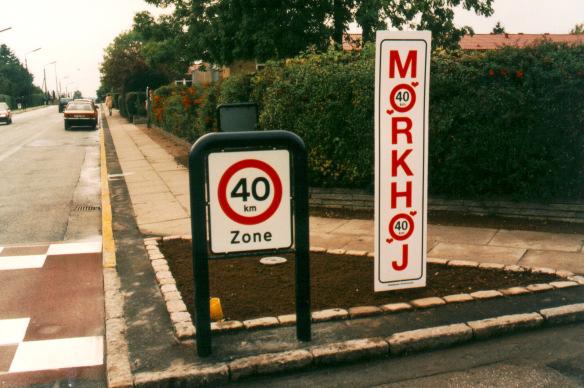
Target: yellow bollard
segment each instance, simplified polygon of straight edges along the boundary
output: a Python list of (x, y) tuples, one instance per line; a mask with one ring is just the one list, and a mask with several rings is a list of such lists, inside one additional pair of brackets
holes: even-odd
[(220, 298), (215, 297), (211, 297), (213, 298), (210, 298), (210, 317), (211, 321), (220, 321), (224, 318), (222, 309), (221, 304)]

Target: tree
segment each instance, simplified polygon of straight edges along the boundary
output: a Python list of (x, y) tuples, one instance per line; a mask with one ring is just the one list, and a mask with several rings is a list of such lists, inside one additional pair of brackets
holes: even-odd
[(77, 90), (73, 93), (73, 98), (76, 99), (82, 98), (82, 94), (81, 91)]
[(498, 21), (494, 27), (492, 31), (492, 34), (502, 34), (506, 33), (504, 26)]
[(493, 13), (492, 0), (414, 0), (410, 1), (388, 0), (145, 0), (149, 3), (162, 7), (174, 6), (174, 23), (185, 26), (184, 37), (184, 47), (193, 59), (202, 59), (219, 64), (230, 64), (237, 60), (245, 59), (261, 61), (290, 57), (310, 48), (325, 50), (333, 40), (338, 46), (342, 45), (344, 36), (350, 24), (355, 21), (362, 27), (364, 41), (373, 41), (376, 30), (391, 27), (397, 29), (428, 29), (433, 31), (433, 47), (457, 47), (460, 37), (473, 32), (469, 26), (459, 27), (454, 25), (454, 7), (461, 6), (480, 15), (489, 16)]
[(571, 29), (570, 34), (574, 34), (578, 35), (580, 34), (584, 34), (584, 23), (579, 23), (581, 24), (576, 24), (572, 30)]
[(143, 43), (140, 39), (140, 35), (134, 31), (130, 31), (122, 33), (116, 37), (112, 43), (105, 49), (103, 61), (100, 67), (102, 89), (120, 92), (143, 90), (148, 86), (157, 87), (163, 84), (168, 83), (170, 79), (160, 71), (148, 65), (142, 53)]
[(7, 45), (3, 44), (0, 47), (0, 94), (10, 95), (14, 98), (19, 98), (24, 104), (30, 104), (30, 96), (33, 94), (37, 94), (42, 93), (41, 89), (34, 85), (33, 84), (33, 77), (21, 63)]

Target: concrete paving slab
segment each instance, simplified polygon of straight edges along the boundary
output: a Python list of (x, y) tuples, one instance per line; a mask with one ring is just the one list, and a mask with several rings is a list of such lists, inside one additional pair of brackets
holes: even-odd
[(166, 172), (183, 171), (187, 171), (184, 167), (179, 164), (175, 162), (153, 162), (150, 166), (159, 172)]
[(149, 163), (145, 160), (141, 159), (142, 160), (132, 160), (126, 161), (124, 162), (122, 167), (127, 169), (130, 170), (151, 170), (152, 168), (151, 164)]
[(139, 228), (142, 233), (146, 235), (164, 236), (185, 235), (191, 235), (191, 229), (190, 218), (185, 218), (166, 221), (162, 221), (149, 224), (139, 224)]
[(472, 244), (487, 244), (493, 237), (496, 233), (498, 229), (486, 228), (464, 227), (437, 225), (428, 225), (428, 241), (453, 243)]
[(353, 241), (353, 237), (349, 236), (344, 236), (326, 233), (316, 233), (312, 232), (314, 233), (310, 233), (310, 246), (316, 246), (326, 248), (339, 248), (339, 249), (343, 248)]
[(175, 201), (167, 202), (162, 205), (149, 203), (147, 204), (135, 204), (133, 205), (136, 215), (138, 225), (149, 224), (159, 222), (169, 221), (188, 217), (188, 215), (179, 203)]
[(519, 261), (519, 265), (530, 267), (548, 267), (550, 268), (567, 270), (575, 273), (584, 274), (584, 253), (579, 253), (556, 251), (532, 250), (528, 250), (524, 257)]
[[(352, 250), (372, 252), (374, 251), (374, 239), (371, 237), (363, 237), (355, 236), (349, 240), (348, 244), (342, 247), (347, 250)], [(327, 248), (337, 248), (332, 246)]]
[(126, 182), (129, 192), (134, 195), (159, 193), (168, 192), (168, 187), (161, 181), (157, 182)]
[(135, 195), (130, 194), (132, 203), (135, 205), (141, 205), (148, 204), (154, 207), (158, 207), (162, 204), (171, 203), (177, 202), (172, 194), (167, 191), (163, 192), (155, 193), (141, 193), (141, 192), (134, 194)]
[(336, 229), (334, 229), (334, 233), (343, 234), (364, 236), (368, 236), (373, 237), (374, 233), (374, 224), (372, 220), (362, 220), (354, 219), (356, 220), (351, 220), (341, 225)]
[(344, 224), (351, 220), (345, 219), (332, 218), (318, 217), (310, 217), (310, 226), (311, 230), (317, 230), (321, 233), (329, 233), (335, 230)]
[[(155, 182), (160, 181), (159, 177), (153, 170), (141, 171), (137, 171), (123, 170), (125, 174), (125, 178), (126, 182)], [(131, 172), (134, 174), (127, 174)]]
[(500, 230), (491, 241), (488, 245), (541, 250), (549, 250), (571, 252), (581, 252), (584, 239), (584, 235), (578, 234), (567, 234), (527, 231), (512, 230)]
[(468, 260), (482, 262), (492, 262), (506, 264), (516, 264), (525, 252), (525, 249), (519, 248), (500, 247), (487, 245), (463, 244), (440, 243), (429, 252), (428, 257), (435, 258), (441, 258), (457, 260)]
[(188, 194), (185, 194), (181, 195), (176, 195), (176, 200), (178, 201), (188, 214), (190, 214), (190, 195)]

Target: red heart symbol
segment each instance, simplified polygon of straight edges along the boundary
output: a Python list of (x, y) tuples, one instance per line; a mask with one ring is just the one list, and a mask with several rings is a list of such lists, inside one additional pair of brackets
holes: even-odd
[(415, 216), (417, 213), (417, 211), (411, 211), (410, 214), (411, 216)]
[(414, 82), (412, 82), (412, 86), (414, 86), (414, 87), (418, 86), (419, 83), (416, 81)]
[(393, 242), (393, 239), (386, 239), (386, 241), (389, 245), (390, 244)]
[(386, 113), (390, 115), (394, 113), (394, 110), (386, 110)]

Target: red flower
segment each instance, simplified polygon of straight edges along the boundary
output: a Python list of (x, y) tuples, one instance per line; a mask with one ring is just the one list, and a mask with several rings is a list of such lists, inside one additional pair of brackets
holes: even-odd
[(493, 69), (489, 69), (488, 74), (489, 76), (493, 77), (495, 75), (495, 71)]
[(515, 74), (517, 78), (523, 78), (524, 76), (524, 72), (521, 70), (517, 70)]
[(501, 68), (500, 73), (502, 76), (506, 76), (508, 75), (508, 71), (506, 69), (502, 69)]

